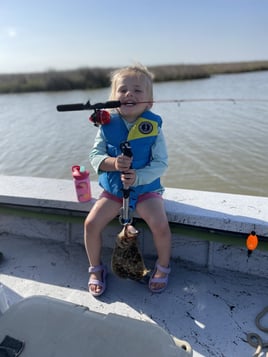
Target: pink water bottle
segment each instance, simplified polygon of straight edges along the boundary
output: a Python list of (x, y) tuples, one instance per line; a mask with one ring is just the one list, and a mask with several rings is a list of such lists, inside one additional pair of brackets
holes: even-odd
[(82, 202), (86, 202), (90, 200), (91, 200), (92, 196), (91, 195), (91, 190), (89, 176), (89, 171), (86, 170), (84, 166), (81, 166), (76, 165), (72, 166), (72, 173), (76, 191), (76, 193), (78, 201)]

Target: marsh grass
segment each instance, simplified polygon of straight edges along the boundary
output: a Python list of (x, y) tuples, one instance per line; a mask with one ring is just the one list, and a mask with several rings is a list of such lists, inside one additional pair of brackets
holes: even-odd
[[(75, 70), (63, 71), (57, 71), (51, 70), (46, 72), (34, 73), (8, 74), (0, 74), (0, 93), (17, 93), (43, 91), (58, 91), (80, 89), (91, 89), (108, 87), (110, 84), (110, 72), (116, 68), (96, 68), (80, 68)], [(248, 72), (253, 71), (268, 70), (268, 61), (254, 61), (252, 62), (243, 62), (221, 63), (194, 65), (189, 65), (184, 64), (172, 65), (150, 66), (149, 70), (154, 73), (154, 78), (155, 82), (179, 80), (186, 80), (207, 78), (215, 74), (222, 74)]]

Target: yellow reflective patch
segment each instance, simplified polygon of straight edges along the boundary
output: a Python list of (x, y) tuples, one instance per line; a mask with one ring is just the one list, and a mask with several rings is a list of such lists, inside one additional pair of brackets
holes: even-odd
[(131, 140), (148, 137), (153, 136), (157, 136), (158, 134), (158, 122), (141, 117), (137, 119), (137, 120), (131, 129), (130, 129), (127, 140)]

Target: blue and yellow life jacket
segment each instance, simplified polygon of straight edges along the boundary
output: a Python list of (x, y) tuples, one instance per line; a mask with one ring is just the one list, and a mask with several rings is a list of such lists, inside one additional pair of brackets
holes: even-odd
[[(119, 145), (123, 142), (128, 141), (130, 144), (133, 156), (132, 167), (134, 169), (141, 169), (151, 162), (151, 149), (158, 135), (158, 128), (162, 126), (162, 121), (161, 117), (149, 111), (145, 111), (135, 122), (129, 131), (119, 114), (112, 114), (110, 123), (100, 126), (107, 143), (107, 152), (109, 156), (116, 157), (122, 153)], [(111, 172), (102, 172), (99, 176), (99, 183), (103, 188), (105, 190), (118, 197), (123, 198), (123, 185), (120, 177), (121, 173), (117, 171), (113, 171)], [(147, 184), (134, 187), (131, 187), (130, 196), (130, 208), (135, 209), (137, 199), (139, 195), (149, 192), (156, 191), (162, 188), (160, 181), (160, 178), (159, 178)]]

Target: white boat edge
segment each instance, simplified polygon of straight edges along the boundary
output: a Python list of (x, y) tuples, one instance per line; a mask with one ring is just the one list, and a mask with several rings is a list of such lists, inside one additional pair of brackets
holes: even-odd
[[(172, 258), (188, 261), (206, 267), (210, 270), (214, 268), (222, 268), (267, 278), (268, 264), (268, 252), (267, 248), (268, 238), (268, 197), (251, 196), (170, 188), (166, 188), (164, 196), (166, 210), (172, 231)], [(73, 243), (83, 244), (83, 221), (87, 213), (92, 207), (101, 190), (97, 182), (91, 182), (92, 200), (85, 203), (77, 202), (74, 186), (72, 180), (32, 177), (8, 176), (1, 175), (0, 180), (0, 233), (30, 238), (46, 239), (64, 242), (68, 244)], [(153, 256), (155, 252), (150, 232), (144, 224), (138, 220), (137, 227), (140, 232), (139, 236), (142, 249), (144, 255)], [(115, 220), (104, 231), (104, 247), (113, 248), (114, 239), (121, 227)], [(254, 252), (248, 257), (245, 241), (250, 231), (255, 231), (262, 241)]]

